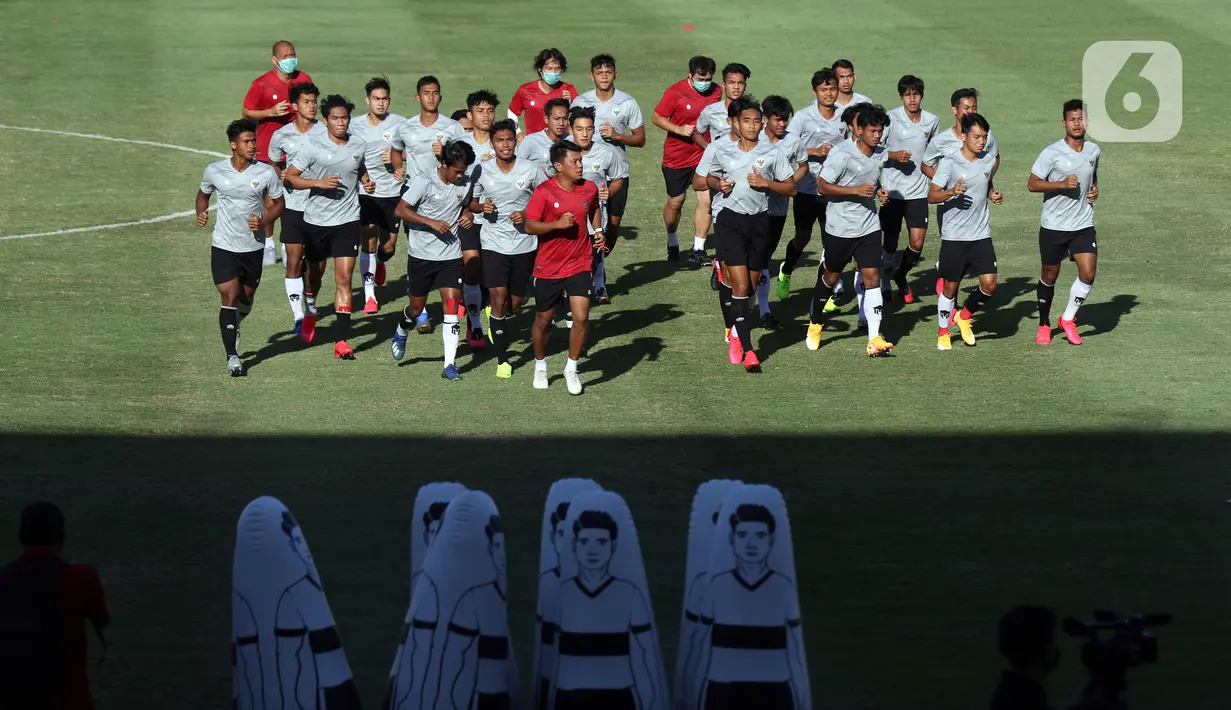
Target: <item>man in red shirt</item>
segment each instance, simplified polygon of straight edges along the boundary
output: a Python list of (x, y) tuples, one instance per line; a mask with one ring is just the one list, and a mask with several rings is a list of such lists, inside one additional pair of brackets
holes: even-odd
[(565, 140), (553, 144), (550, 153), (550, 160), (556, 172), (556, 176), (535, 188), (525, 212), (525, 232), (540, 237), (533, 272), (537, 316), (531, 330), (536, 361), (533, 385), (537, 390), (549, 387), (546, 361), (548, 340), (552, 318), (556, 305), (566, 292), (573, 322), (569, 338), (569, 356), (565, 369), (565, 378), (570, 395), (581, 395), (582, 388), (577, 369), (588, 331), (588, 314), (592, 289), (593, 249), (605, 247), (597, 185), (583, 179), (582, 149), (573, 142)]
[[(664, 221), (667, 233), (667, 247), (668, 261), (679, 260), (679, 243), (677, 231), (685, 198), (692, 184), (694, 173), (704, 151), (694, 138), (697, 120), (703, 108), (722, 99), (722, 91), (711, 82), (716, 69), (716, 62), (710, 57), (696, 56), (689, 61), (689, 77), (669, 86), (654, 111), (652, 122), (667, 133), (664, 145), (662, 167), (668, 197), (663, 210)], [(705, 233), (694, 236), (691, 259), (694, 263), (707, 265), (711, 262), (705, 252)], [(694, 217), (694, 224), (708, 224), (708, 206), (698, 203)]]
[(516, 123), (521, 115), (525, 115), (525, 131), (517, 134), (518, 143), (526, 136), (544, 130), (547, 124), (544, 109), (548, 100), (562, 98), (570, 102), (579, 95), (576, 87), (562, 80), (562, 74), (567, 71), (567, 60), (561, 51), (555, 48), (541, 50), (534, 60), (534, 67), (539, 76), (536, 80), (523, 84), (518, 88), (509, 104), (508, 117)]
[(19, 537), (24, 550), (17, 560), (0, 569), (0, 708), (45, 708), (49, 710), (90, 710), (94, 707), (87, 674), (87, 642), (84, 625), (87, 620), (100, 630), (109, 624), (110, 614), (98, 573), (94, 568), (64, 561), (60, 556), (65, 537), (65, 517), (58, 507), (48, 502), (35, 502), (22, 510)]

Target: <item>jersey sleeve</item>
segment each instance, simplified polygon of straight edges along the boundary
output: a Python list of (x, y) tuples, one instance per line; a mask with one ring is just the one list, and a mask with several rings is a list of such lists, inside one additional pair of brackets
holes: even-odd
[(937, 167), (932, 180), (932, 184), (945, 189), (949, 188), (949, 182), (952, 176), (953, 168), (953, 162), (947, 159), (942, 159)]
[(207, 167), (203, 174), (202, 180), (200, 186), (200, 192), (207, 194), (213, 194), (216, 190), (213, 180), (211, 167)]
[(623, 151), (617, 149), (612, 151), (610, 175), (613, 179), (621, 179), (630, 177), (630, 169), (626, 158)]
[(400, 198), (412, 207), (417, 209), (419, 204), (423, 199), (426, 193), (428, 183), (426, 177), (422, 175), (418, 175), (408, 184), (407, 189)]
[(714, 143), (710, 143), (705, 149), (699, 162), (695, 170), (695, 174), (702, 177), (708, 177), (715, 169), (714, 161), (716, 151)]
[(286, 158), (285, 153), (282, 149), (281, 144), (281, 137), (277, 131), (271, 137), (270, 143), (268, 149), (268, 156), (271, 163), (280, 163)]
[(984, 151), (990, 155), (998, 157), (999, 155), (999, 149), (998, 142), (995, 137), (994, 133), (989, 132), (988, 141)]
[(669, 87), (665, 92), (663, 96), (655, 107), (654, 112), (658, 115), (669, 119), (673, 113), (675, 101), (674, 91)]
[(536, 188), (533, 192), (525, 211), (526, 220), (545, 221), (547, 203), (546, 190)]
[(839, 152), (836, 156), (833, 152), (830, 152), (822, 166), (819, 177), (832, 184), (837, 184), (846, 166), (847, 158), (843, 152)]
[(268, 182), (266, 188), (266, 193), (270, 198), (275, 199), (284, 198), (285, 192), (277, 170), (271, 167), (269, 169)]
[(940, 160), (941, 156), (935, 136), (928, 142), (923, 155), (922, 163), (928, 165), (935, 165)]
[(524, 108), (523, 87), (518, 87), (513, 96), (513, 97), (508, 106), (508, 110), (514, 114), (520, 116), (523, 114)]
[(537, 188), (540, 185), (546, 182), (549, 178), (545, 171), (536, 167), (531, 184), (533, 188)]
[(641, 109), (636, 100), (629, 100), (629, 113), (627, 119), (627, 123), (630, 130), (644, 127), (644, 121)]
[(773, 170), (774, 174), (772, 179), (777, 182), (784, 181), (794, 173), (793, 166), (796, 161), (794, 155), (796, 153), (795, 146), (792, 146), (791, 154), (784, 150), (777, 150), (773, 164)]
[(312, 164), (315, 151), (310, 144), (304, 144), (297, 153), (291, 163), (292, 166), (298, 169), (303, 173), (307, 172)]
[(403, 127), (405, 124), (405, 119), (403, 118), (397, 122), (392, 132), (393, 136), (390, 142), (392, 150), (400, 152), (405, 150), (405, 143), (403, 137)]
[(244, 99), (244, 108), (250, 110), (261, 110), (266, 107), (261, 106), (264, 93), (262, 84), (259, 78), (253, 81)]
[(1036, 159), (1031, 169), (1031, 173), (1043, 180), (1047, 180), (1050, 174), (1053, 163), (1053, 153), (1050, 147), (1043, 150)]

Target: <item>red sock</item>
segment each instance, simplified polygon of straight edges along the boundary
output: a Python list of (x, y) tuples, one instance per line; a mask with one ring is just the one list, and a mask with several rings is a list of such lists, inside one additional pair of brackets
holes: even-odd
[(969, 320), (972, 318), (972, 314), (967, 308), (963, 307), (959, 314), (959, 318), (963, 320)]

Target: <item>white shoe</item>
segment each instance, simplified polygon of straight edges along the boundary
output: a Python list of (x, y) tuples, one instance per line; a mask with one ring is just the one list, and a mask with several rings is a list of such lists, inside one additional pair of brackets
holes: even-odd
[(565, 370), (564, 375), (568, 391), (570, 395), (578, 395), (582, 394), (583, 386), (580, 380), (578, 372)]
[(536, 389), (547, 389), (549, 385), (548, 374), (546, 371), (536, 370), (534, 374), (533, 383), (533, 387)]
[(277, 264), (277, 253), (272, 239), (267, 239), (264, 248), (263, 261), (263, 265), (267, 266)]

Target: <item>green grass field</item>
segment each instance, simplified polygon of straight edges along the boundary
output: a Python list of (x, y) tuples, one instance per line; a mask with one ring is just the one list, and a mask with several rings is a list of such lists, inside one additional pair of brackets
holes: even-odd
[[(270, 268), (243, 337), (250, 377), (226, 378), (208, 266), (209, 234), (185, 218), (129, 228), (0, 241), (0, 522), (36, 496), (58, 500), (70, 517), (70, 556), (100, 564), (116, 617), (109, 660), (92, 671), (99, 708), (217, 708), (230, 701), (228, 577), (235, 519), (252, 496), (276, 494), (295, 511), (312, 546), (366, 704), (377, 707), (404, 613), (409, 514), (418, 485), (453, 478), (491, 493), (509, 521), (511, 611), (524, 671), (529, 672), (538, 517), (551, 480), (584, 474), (625, 495), (637, 517), (669, 667), (673, 665), (688, 510), (695, 485), (714, 475), (777, 484), (791, 505), (808, 650), (818, 707), (919, 710), (984, 707), (996, 678), (995, 620), (1010, 605), (1033, 600), (1079, 616), (1100, 605), (1124, 611), (1174, 611), (1158, 665), (1130, 675), (1133, 707), (1221, 708), (1212, 682), (1225, 666), (1228, 533), (1224, 460), (1231, 455), (1226, 316), (1231, 299), (1222, 108), (1231, 8), (1214, 0), (997, 3), (963, 6), (931, 0), (855, 4), (790, 0), (759, 4), (627, 0), (608, 9), (513, 2), (487, 5), (358, 0), (349, 3), (191, 4), (157, 0), (48, 3), (13, 0), (0, 5), (5, 80), (0, 124), (87, 133), (226, 152), (225, 130), (276, 38), (289, 37), (318, 86), (361, 103), (363, 82), (374, 73), (391, 77), (395, 112), (413, 114), (413, 81), (424, 73), (441, 77), (449, 111), (474, 89), (491, 87), (507, 102), (541, 46), (559, 46), (573, 62), (567, 79), (586, 89), (589, 55), (611, 51), (620, 61), (619, 83), (647, 113), (698, 52), (751, 66), (751, 94), (781, 93), (805, 106), (811, 72), (841, 56), (857, 64), (859, 91), (893, 107), (897, 77), (910, 72), (927, 80), (926, 108), (946, 119), (948, 93), (973, 84), (1001, 145), (1003, 205), (992, 213), (1002, 283), (988, 311), (976, 318), (980, 347), (939, 354), (934, 348), (933, 231), (914, 284), (923, 301), (888, 316), (884, 325), (897, 357), (867, 361), (851, 306), (831, 322), (819, 353), (802, 347), (816, 254), (811, 249), (790, 300), (773, 304), (783, 328), (756, 332), (766, 372), (755, 378), (728, 364), (708, 274), (664, 262), (659, 130), (635, 153), (626, 237), (607, 264), (614, 302), (593, 312), (585, 397), (569, 398), (559, 377), (564, 357), (552, 356), (553, 388), (533, 391), (528, 341), (514, 347), (515, 378), (498, 381), (493, 361), (461, 349), (462, 384), (440, 380), (440, 336), (412, 336), (402, 368), (387, 353), (405, 283), (392, 268), (380, 314), (355, 318), (356, 363), (333, 361), (327, 336), (308, 349), (293, 338), (278, 267)], [(1059, 105), (1080, 93), (1082, 52), (1103, 39), (1166, 39), (1184, 54), (1184, 127), (1168, 144), (1102, 144), (1099, 280), (1078, 318), (1085, 346), (1033, 344), (1039, 199), (1024, 187), (1033, 158), (1060, 135)], [(129, 221), (189, 210), (207, 155), (0, 127), (0, 237)], [(1078, 645), (1066, 639), (1052, 704), (1065, 702), (1079, 683)], [(1056, 291), (1061, 300), (1076, 273), (1066, 265)], [(679, 233), (690, 234), (691, 201)]]

